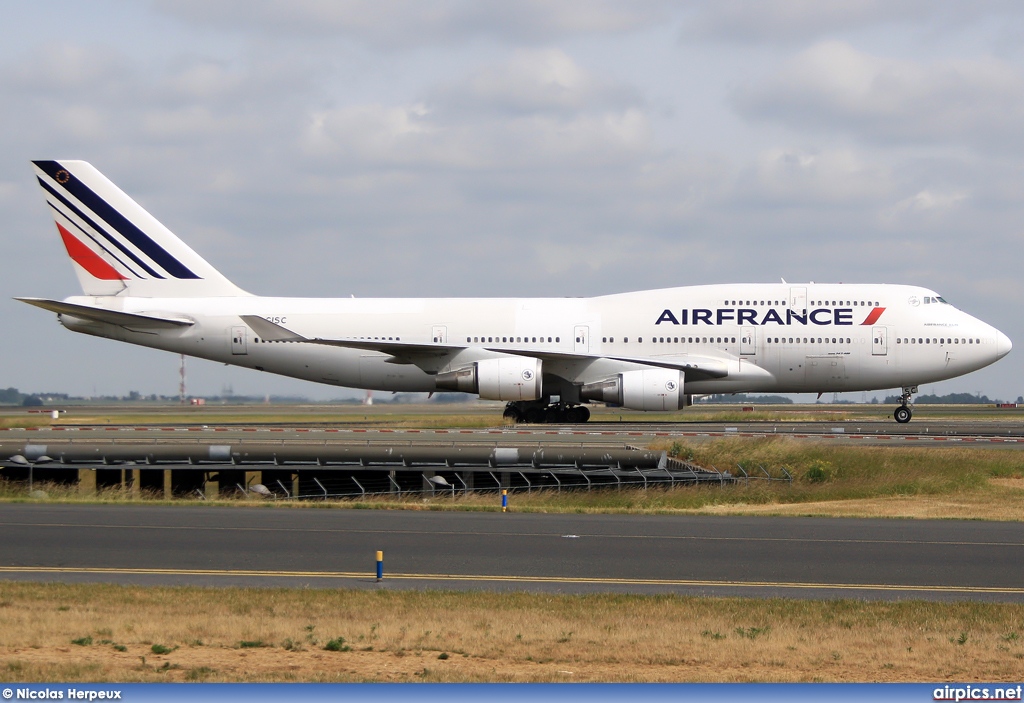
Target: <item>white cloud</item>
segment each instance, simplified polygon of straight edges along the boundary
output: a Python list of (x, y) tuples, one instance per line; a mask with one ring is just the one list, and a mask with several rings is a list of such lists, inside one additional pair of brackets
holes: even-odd
[(166, 84), (180, 96), (195, 99), (213, 99), (222, 98), (226, 93), (235, 94), (240, 90), (245, 88), (246, 76), (230, 67), (226, 62), (197, 58), (186, 62), (168, 76)]
[(625, 162), (649, 150), (651, 135), (648, 117), (640, 107), (623, 98), (629, 91), (601, 81), (559, 50), (527, 50), (515, 52), (507, 62), (483, 68), (459, 80), (447, 82), (443, 87), (428, 91), (424, 100), (402, 105), (359, 104), (312, 112), (300, 140), (305, 154), (314, 161), (345, 159), (344, 174), (357, 165), (373, 168), (426, 167), (467, 171), (504, 169), (513, 171), (578, 169), (582, 165), (598, 166)]
[(1018, 64), (991, 57), (969, 60), (917, 61), (883, 58), (860, 51), (845, 42), (831, 41), (817, 44), (800, 53), (766, 77), (742, 86), (733, 97), (739, 113), (748, 118), (775, 121), (794, 129), (813, 129), (821, 133), (847, 133), (872, 142), (917, 144), (952, 143), (999, 151), (1024, 148), (1020, 125), (1024, 117), (1024, 77)]
[(140, 136), (147, 139), (178, 141), (204, 139), (220, 135), (236, 134), (244, 129), (246, 121), (236, 114), (226, 115), (219, 115), (202, 105), (189, 105), (170, 109), (145, 110), (140, 117)]
[(963, 191), (945, 192), (936, 192), (925, 189), (908, 198), (902, 200), (886, 211), (885, 215), (893, 219), (903, 216), (919, 216), (940, 217), (946, 215), (951, 210), (964, 204), (968, 197), (967, 193)]
[(525, 113), (572, 112), (636, 105), (642, 101), (636, 91), (626, 86), (609, 81), (586, 70), (562, 50), (555, 48), (539, 49), (519, 49), (504, 63), (483, 67), (457, 83), (452, 83), (432, 91), (431, 99), (450, 111), (459, 113), (486, 111)]
[(483, 38), (530, 43), (546, 42), (559, 37), (579, 35), (624, 33), (664, 21), (672, 4), (666, 0), (563, 0), (559, 2), (532, 0), (510, 3), (503, 0), (436, 0), (429, 2), (409, 0), (224, 0), (217, 2), (202, 0), (157, 0), (156, 5), (161, 11), (190, 23), (224, 29), (254, 28), (263, 33), (276, 36), (302, 35), (343, 37), (376, 46), (397, 49), (466, 41)]
[(683, 38), (712, 39), (740, 42), (767, 43), (784, 43), (810, 40), (832, 33), (913, 20), (921, 21), (942, 12), (949, 3), (932, 0), (904, 0), (898, 3), (887, 0), (831, 0), (824, 2), (817, 0), (715, 0), (698, 4), (683, 24)]
[(363, 162), (374, 162), (379, 166), (399, 162), (410, 163), (423, 158), (423, 142), (415, 138), (433, 131), (426, 120), (427, 110), (422, 104), (392, 107), (375, 104), (363, 104), (328, 110), (315, 111), (310, 116), (309, 123), (301, 138), (302, 147), (309, 156), (320, 159), (343, 156), (359, 158)]
[(789, 148), (773, 148), (760, 153), (753, 164), (741, 174), (734, 203), (757, 203), (771, 207), (798, 207), (815, 208), (871, 204), (891, 196), (895, 186), (891, 175), (887, 169), (850, 149), (812, 151)]

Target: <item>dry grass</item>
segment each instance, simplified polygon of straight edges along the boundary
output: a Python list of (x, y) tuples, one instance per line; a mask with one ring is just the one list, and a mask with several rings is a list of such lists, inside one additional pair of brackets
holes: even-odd
[(52, 420), (49, 416), (39, 415), (26, 416), (0, 417), (0, 428), (17, 428), (40, 427), (57, 425), (61, 422)]
[[(7, 681), (418, 681), (829, 681), (1014, 680), (1024, 671), (1024, 606), (1003, 604), (715, 599), (669, 596), (586, 595), (578, 596), (480, 593), (247, 589), (155, 588), (0, 582), (0, 679)], [(336, 652), (324, 648), (333, 639)]]

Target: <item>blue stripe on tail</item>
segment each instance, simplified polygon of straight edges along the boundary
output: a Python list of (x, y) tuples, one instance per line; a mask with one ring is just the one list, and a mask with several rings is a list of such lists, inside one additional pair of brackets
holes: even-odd
[[(47, 174), (64, 189), (76, 198), (123, 237), (133, 244), (172, 276), (179, 279), (196, 279), (200, 278), (155, 242), (147, 235), (83, 183), (55, 161), (34, 161), (33, 163)], [(140, 265), (149, 270), (142, 262), (136, 260)], [(154, 272), (150, 271), (156, 277), (163, 278)]]

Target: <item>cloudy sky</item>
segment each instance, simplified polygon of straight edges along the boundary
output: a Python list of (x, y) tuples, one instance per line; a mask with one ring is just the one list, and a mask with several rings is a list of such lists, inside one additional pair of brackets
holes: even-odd
[[(656, 0), (432, 0), (179, 0), (5, 3), (0, 39), (0, 311), (5, 322), (0, 387), (90, 393), (177, 393), (177, 356), (66, 332), (51, 315), (10, 300), (15, 295), (62, 297), (78, 293), (77, 283), (27, 162), (35, 157), (88, 159), (243, 288), (261, 294), (324, 296), (581, 296), (647, 288), (721, 282), (827, 281), (908, 283), (926, 286), (1006, 332), (1019, 348), (990, 369), (923, 389), (928, 392), (971, 391), (1011, 399), (1024, 393), (1024, 6), (1012, 1), (814, 0), (667, 2)], [(190, 392), (297, 393), (323, 398), (343, 396), (338, 390), (193, 360), (190, 364)]]

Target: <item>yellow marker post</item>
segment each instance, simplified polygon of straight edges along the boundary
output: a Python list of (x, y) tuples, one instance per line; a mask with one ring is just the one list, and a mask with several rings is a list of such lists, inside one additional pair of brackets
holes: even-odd
[(507, 512), (507, 489), (502, 489), (502, 513)]
[(376, 578), (377, 582), (383, 581), (383, 551), (376, 551)]

